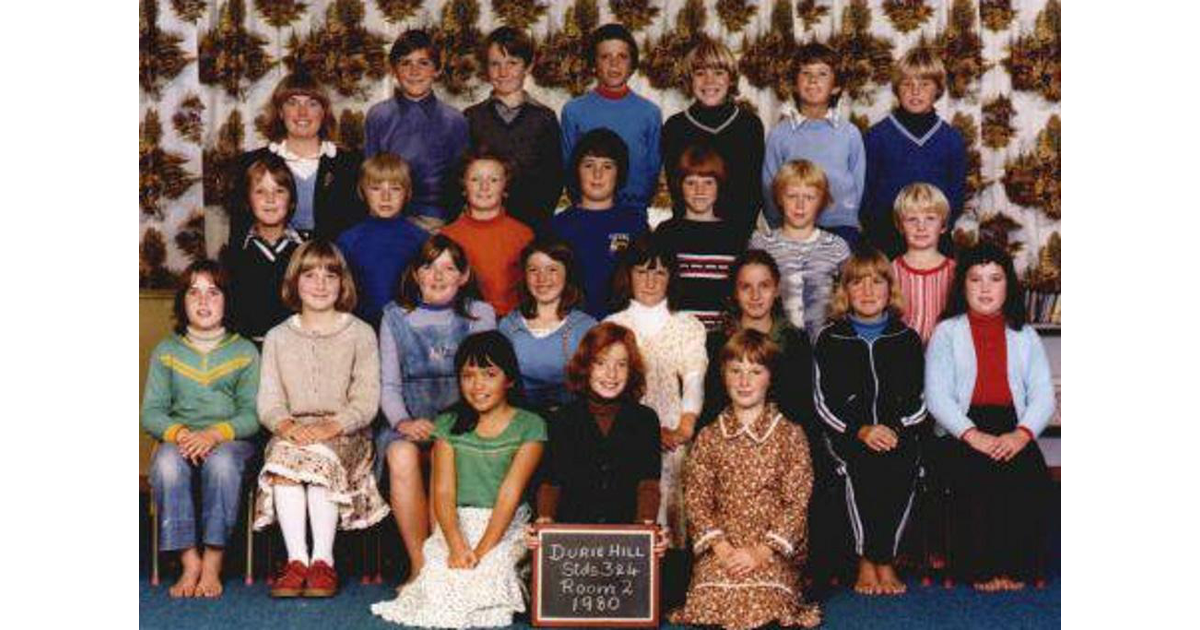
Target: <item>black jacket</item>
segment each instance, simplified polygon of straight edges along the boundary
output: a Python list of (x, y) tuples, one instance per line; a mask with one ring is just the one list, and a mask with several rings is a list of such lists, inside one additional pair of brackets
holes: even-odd
[[(320, 156), (314, 195), (314, 216), (315, 230), (312, 236), (334, 241), (340, 233), (367, 217), (368, 213), (365, 202), (358, 196), (357, 185), (363, 157), (360, 152), (345, 149), (339, 146), (335, 157)], [(230, 217), (230, 246), (240, 246), (253, 222), (253, 217), (246, 203), (245, 170), (256, 160), (270, 153), (269, 147), (263, 147), (243, 154), (234, 164), (235, 171), (229, 174), (229, 179), (232, 183), (224, 206)]]
[(550, 437), (547, 481), (561, 489), (556, 521), (566, 523), (633, 523), (636, 517), (638, 484), (644, 480), (658, 480), (661, 473), (660, 426), (656, 413), (648, 407), (632, 402), (623, 403), (607, 436), (601, 433), (585, 399), (580, 399), (562, 408), (548, 423)]
[(857, 439), (857, 431), (864, 425), (883, 424), (902, 435), (912, 433), (927, 415), (923, 397), (924, 355), (919, 335), (896, 317), (892, 315), (881, 336), (871, 343), (859, 337), (848, 320), (843, 318), (827, 326), (820, 334), (814, 352), (814, 401), (817, 413), (835, 441)]

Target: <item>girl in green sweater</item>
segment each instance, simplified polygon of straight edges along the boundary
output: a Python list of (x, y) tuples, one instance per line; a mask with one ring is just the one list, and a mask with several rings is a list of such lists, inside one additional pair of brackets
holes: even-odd
[[(259, 430), (255, 406), (259, 377), (259, 355), (252, 342), (226, 330), (228, 281), (225, 270), (213, 261), (200, 261), (186, 268), (174, 300), (176, 329), (156, 346), (151, 356), (142, 407), (141, 426), (161, 443), (153, 455), (150, 473), (152, 492), (159, 524), (160, 549), (180, 552), (183, 574), (169, 590), (171, 597), (219, 597), (223, 591), (220, 576), (224, 547), (237, 518), (244, 466), (256, 449), (249, 439)], [(192, 488), (195, 482), (202, 485), (199, 523)]]

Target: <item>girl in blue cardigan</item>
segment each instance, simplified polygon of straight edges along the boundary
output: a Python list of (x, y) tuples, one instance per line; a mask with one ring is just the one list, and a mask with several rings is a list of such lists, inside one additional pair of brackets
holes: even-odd
[(525, 247), (521, 254), (522, 277), (517, 286), (519, 305), (499, 322), (498, 329), (514, 345), (527, 404), (538, 413), (552, 411), (572, 401), (574, 397), (568, 390), (566, 382), (566, 366), (586, 333), (598, 322), (581, 309), (584, 299), (572, 250), (563, 242), (550, 239), (540, 239)]
[(960, 255), (948, 305), (927, 349), (925, 371), (925, 400), (941, 432), (953, 439), (945, 446), (943, 466), (952, 492), (953, 525), (949, 537), (949, 570), (981, 591), (1019, 590), (1038, 573), (1038, 560), (1048, 502), (1048, 469), (1035, 437), (1047, 426), (1056, 405), (1049, 361), (1037, 332), (1026, 323), (1026, 314), (1012, 260), (1004, 250), (986, 243)]

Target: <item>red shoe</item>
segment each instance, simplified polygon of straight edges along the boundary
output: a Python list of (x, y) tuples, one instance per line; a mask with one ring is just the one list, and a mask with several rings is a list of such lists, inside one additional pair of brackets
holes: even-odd
[(333, 567), (321, 560), (317, 560), (309, 567), (302, 596), (309, 597), (330, 597), (338, 591), (338, 576)]
[(270, 591), (270, 597), (284, 598), (297, 597), (301, 594), (310, 569), (297, 559), (287, 563), (276, 577)]

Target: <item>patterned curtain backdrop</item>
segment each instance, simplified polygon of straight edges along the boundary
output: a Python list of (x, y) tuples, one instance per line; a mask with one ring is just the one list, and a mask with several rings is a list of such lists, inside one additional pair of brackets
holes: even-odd
[[(275, 84), (298, 60), (328, 86), (340, 125), (340, 143), (361, 148), (363, 115), (370, 105), (391, 95), (394, 86), (385, 59), (392, 40), (409, 27), (431, 29), (449, 59), (437, 90), (440, 97), (461, 110), (489, 93), (472, 52), (489, 30), (504, 23), (530, 30), (544, 56), (529, 81), (529, 92), (555, 110), (592, 85), (585, 68), (583, 37), (596, 25), (615, 20), (628, 25), (640, 42), (643, 62), (631, 85), (663, 108), (664, 118), (684, 108), (690, 100), (680, 86), (678, 63), (699, 31), (724, 40), (741, 59), (740, 97), (759, 112), (769, 130), (789, 93), (788, 58), (798, 44), (818, 39), (842, 51), (847, 76), (840, 110), (863, 129), (882, 119), (895, 104), (889, 82), (889, 65), (921, 40), (937, 45), (949, 71), (948, 90), (936, 109), (968, 138), (970, 162), (967, 209), (954, 234), (961, 243), (981, 237), (1002, 240), (1017, 255), (1018, 267), (1036, 288), (1057, 294), (1060, 276), (1060, 3), (1054, 0), (403, 0), (140, 0), (140, 285), (145, 288), (165, 287), (190, 260), (215, 253), (223, 240), (227, 220), (219, 204), (224, 164), (239, 153), (266, 143), (255, 123)], [(665, 206), (665, 186), (658, 201)]]

